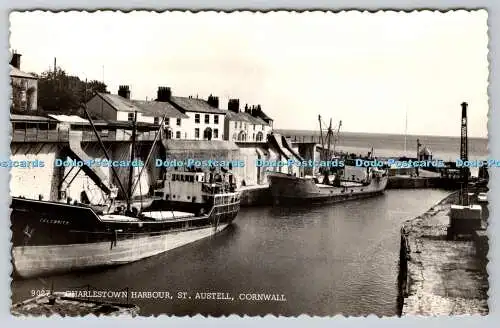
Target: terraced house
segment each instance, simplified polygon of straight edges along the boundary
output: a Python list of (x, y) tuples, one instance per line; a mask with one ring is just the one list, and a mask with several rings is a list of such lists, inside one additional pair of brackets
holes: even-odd
[(135, 113), (137, 112), (137, 122), (153, 124), (159, 126), (165, 116), (163, 123), (167, 139), (188, 139), (188, 134), (185, 129), (186, 123), (190, 118), (181, 112), (168, 102), (162, 101), (157, 101), (135, 100), (130, 98), (131, 93), (129, 86), (123, 85), (119, 87), (118, 94), (98, 93), (87, 102), (87, 109), (91, 116), (111, 122), (122, 122), (133, 121)]
[(271, 133), (273, 120), (266, 115), (262, 110), (260, 105), (250, 107), (246, 104), (244, 110), (240, 110), (239, 99), (230, 99), (228, 103), (228, 108), (225, 125), (225, 134), (228, 138), (226, 139), (234, 142), (261, 143), (265, 143), (267, 140), (267, 135)]

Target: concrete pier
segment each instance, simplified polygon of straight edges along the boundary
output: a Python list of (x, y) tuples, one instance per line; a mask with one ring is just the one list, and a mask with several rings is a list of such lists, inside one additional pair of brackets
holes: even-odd
[(457, 202), (459, 193), (453, 193), (422, 215), (406, 222), (402, 228), (401, 241), (399, 287), (400, 296), (399, 305), (399, 311), (401, 315), (439, 315), (488, 314), (488, 279), (486, 267), (487, 238), (485, 230), (478, 231), (476, 239), (460, 240), (448, 240), (447, 235), (447, 230), (449, 223), (448, 213), (452, 204)]

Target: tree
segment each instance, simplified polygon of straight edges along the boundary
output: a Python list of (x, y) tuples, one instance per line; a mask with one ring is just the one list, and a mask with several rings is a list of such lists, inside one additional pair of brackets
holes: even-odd
[(12, 94), (11, 111), (12, 113), (16, 113), (24, 111), (23, 110), (22, 94), (24, 90), (24, 89), (21, 84), (11, 79)]
[(68, 76), (65, 71), (58, 67), (55, 71), (50, 70), (42, 73), (39, 78), (38, 83), (38, 105), (43, 111), (56, 112), (67, 114), (75, 114), (79, 112), (79, 108), (91, 98), (95, 92), (107, 92), (107, 86), (102, 82), (94, 80), (87, 83), (76, 76)]

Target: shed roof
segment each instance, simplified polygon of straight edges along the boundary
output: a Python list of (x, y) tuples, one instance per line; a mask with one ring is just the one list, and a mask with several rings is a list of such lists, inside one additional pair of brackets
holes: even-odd
[(49, 117), (39, 116), (31, 115), (11, 114), (10, 115), (10, 120), (13, 121), (21, 121), (40, 122), (51, 122), (55, 121), (55, 120)]
[(81, 124), (89, 124), (89, 121), (79, 116), (75, 115), (63, 115), (49, 114), (48, 116), (60, 122), (68, 123)]

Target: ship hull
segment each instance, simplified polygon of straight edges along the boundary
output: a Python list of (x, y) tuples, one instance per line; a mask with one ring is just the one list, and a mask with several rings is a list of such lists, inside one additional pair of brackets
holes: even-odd
[(18, 246), (13, 248), (13, 264), (17, 275), (24, 278), (43, 276), (77, 270), (82, 270), (97, 267), (103, 267), (130, 263), (168, 251), (208, 237), (225, 229), (229, 224), (221, 224), (217, 228), (211, 227), (168, 233), (156, 236), (146, 236), (116, 241), (81, 244), (55, 245), (41, 246)]
[(308, 204), (336, 203), (372, 197), (383, 194), (387, 185), (388, 177), (384, 176), (379, 179), (373, 178), (369, 185), (354, 185), (341, 187), (337, 187), (326, 185), (316, 184), (312, 178), (301, 178), (281, 173), (274, 173), (268, 176), (272, 196), (275, 204), (299, 205)]
[[(150, 257), (213, 235), (221, 231), (231, 224), (239, 211), (239, 198), (232, 197), (236, 201), (216, 204), (210, 213), (201, 216), (185, 215), (167, 219), (138, 218), (118, 215), (99, 215), (90, 207), (14, 198), (11, 205), (12, 259), (15, 275), (24, 278), (43, 276), (71, 271), (124, 264)], [(168, 214), (173, 212), (163, 212)]]

